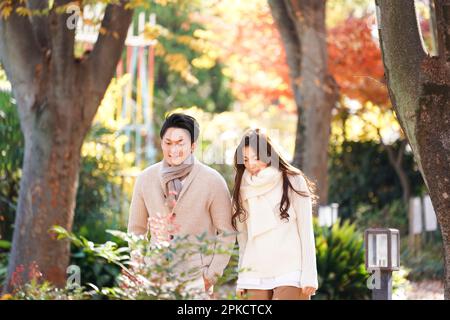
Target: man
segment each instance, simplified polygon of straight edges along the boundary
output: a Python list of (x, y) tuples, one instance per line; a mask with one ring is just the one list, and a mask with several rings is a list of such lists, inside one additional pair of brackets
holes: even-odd
[[(216, 248), (229, 249), (234, 245), (235, 237), (231, 223), (231, 197), (224, 178), (215, 170), (198, 161), (194, 155), (199, 134), (199, 125), (193, 117), (179, 113), (174, 113), (165, 120), (160, 132), (163, 160), (147, 168), (137, 177), (132, 198), (128, 228), (128, 232), (138, 235), (147, 234), (150, 220), (150, 235), (152, 240), (159, 236), (152, 230), (151, 220), (158, 216), (170, 216), (178, 227), (177, 231), (169, 235), (169, 239), (173, 239), (177, 236), (189, 236), (191, 240), (204, 233), (209, 238), (214, 237), (219, 244)], [(186, 264), (186, 268), (198, 268), (199, 273), (191, 283), (201, 284), (206, 292), (212, 292), (214, 284), (222, 274), (230, 259), (230, 254), (225, 253), (204, 255), (200, 252)]]

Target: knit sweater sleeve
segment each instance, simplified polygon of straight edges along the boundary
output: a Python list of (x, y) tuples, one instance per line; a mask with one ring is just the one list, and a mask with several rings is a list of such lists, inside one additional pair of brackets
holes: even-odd
[(216, 230), (215, 250), (211, 263), (204, 271), (204, 277), (208, 279), (210, 282), (215, 283), (222, 274), (229, 262), (236, 239), (235, 233), (231, 223), (232, 212), (231, 207), (231, 199), (229, 191), (225, 181), (222, 176), (217, 173), (216, 177), (211, 178), (209, 188), (215, 192), (211, 196), (212, 199), (210, 203), (209, 210), (212, 222)]
[(149, 215), (144, 202), (142, 191), (142, 177), (141, 175), (137, 177), (134, 188), (130, 207), (130, 211), (128, 225), (128, 233), (132, 233), (136, 235), (143, 235), (147, 234), (148, 230), (148, 219)]
[(238, 269), (239, 271), (242, 267), (242, 262), (246, 247), (248, 237), (247, 224), (245, 220), (241, 222), (239, 218), (237, 220), (236, 218), (237, 236), (237, 240), (239, 248), (239, 253)]
[[(312, 204), (311, 197), (305, 197), (292, 192), (293, 197), (292, 201), (294, 209), (297, 215), (297, 223), (299, 235), (301, 243), (301, 263), (302, 267), (301, 280), (301, 287), (311, 287), (318, 288), (315, 241), (313, 227)], [(292, 179), (294, 188), (299, 191), (303, 191), (309, 194), (309, 190), (307, 186), (306, 181), (303, 176), (297, 175)]]

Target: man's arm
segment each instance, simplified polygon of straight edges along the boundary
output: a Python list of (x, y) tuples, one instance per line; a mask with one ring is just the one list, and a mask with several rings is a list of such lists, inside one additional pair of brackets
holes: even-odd
[(139, 175), (136, 180), (134, 188), (130, 207), (130, 211), (128, 225), (128, 233), (132, 233), (136, 235), (146, 235), (148, 231), (148, 212), (145, 205), (143, 197), (142, 188), (142, 179)]
[(223, 273), (224, 270), (229, 262), (236, 239), (236, 233), (233, 228), (231, 222), (232, 214), (230, 193), (224, 179), (220, 175), (215, 181), (213, 191), (214, 189), (213, 198), (209, 209), (212, 222), (217, 231), (216, 244), (216, 249), (227, 251), (222, 253), (214, 253), (211, 263), (208, 268), (204, 270), (204, 276), (209, 283), (214, 284)]

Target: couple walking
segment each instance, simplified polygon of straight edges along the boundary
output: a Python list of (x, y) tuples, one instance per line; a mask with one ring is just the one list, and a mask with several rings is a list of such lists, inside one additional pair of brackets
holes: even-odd
[[(257, 129), (246, 132), (235, 152), (234, 160), (235, 182), (232, 199), (224, 178), (217, 171), (202, 163), (194, 157), (200, 127), (193, 117), (178, 112), (167, 117), (160, 131), (163, 160), (145, 169), (137, 178), (133, 193), (127, 232), (145, 236), (150, 230), (150, 240), (156, 238), (147, 222), (157, 215), (170, 215), (179, 227), (169, 239), (179, 236), (196, 236), (204, 234), (215, 239), (224, 248), (233, 248), (237, 237), (239, 248), (239, 273), (236, 292), (239, 297), (258, 300), (309, 300), (318, 287), (312, 214), (312, 202), (315, 197), (312, 184), (302, 173), (282, 158), (267, 136)], [(191, 282), (211, 294), (215, 284), (230, 260), (230, 255), (223, 252), (214, 252), (215, 245), (209, 255), (200, 253), (185, 263), (187, 267), (196, 268), (198, 273)]]

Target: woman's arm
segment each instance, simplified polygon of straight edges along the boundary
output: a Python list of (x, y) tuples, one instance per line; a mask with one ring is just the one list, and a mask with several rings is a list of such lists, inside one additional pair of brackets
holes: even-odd
[(238, 235), (237, 233), (237, 239), (239, 247), (239, 255), (238, 269), (239, 271), (242, 267), (242, 261), (244, 254), (247, 242), (248, 236), (247, 225), (245, 221), (244, 222), (240, 222), (238, 217), (236, 223)]
[[(301, 285), (303, 288), (308, 287), (318, 288), (315, 241), (313, 227), (312, 204), (311, 197), (304, 197), (292, 191), (292, 203), (297, 216), (297, 223), (301, 244), (301, 260), (302, 269), (301, 280)], [(306, 181), (303, 176), (298, 175), (294, 177), (292, 185), (297, 190), (307, 192), (309, 195), (309, 190), (307, 186)]]

